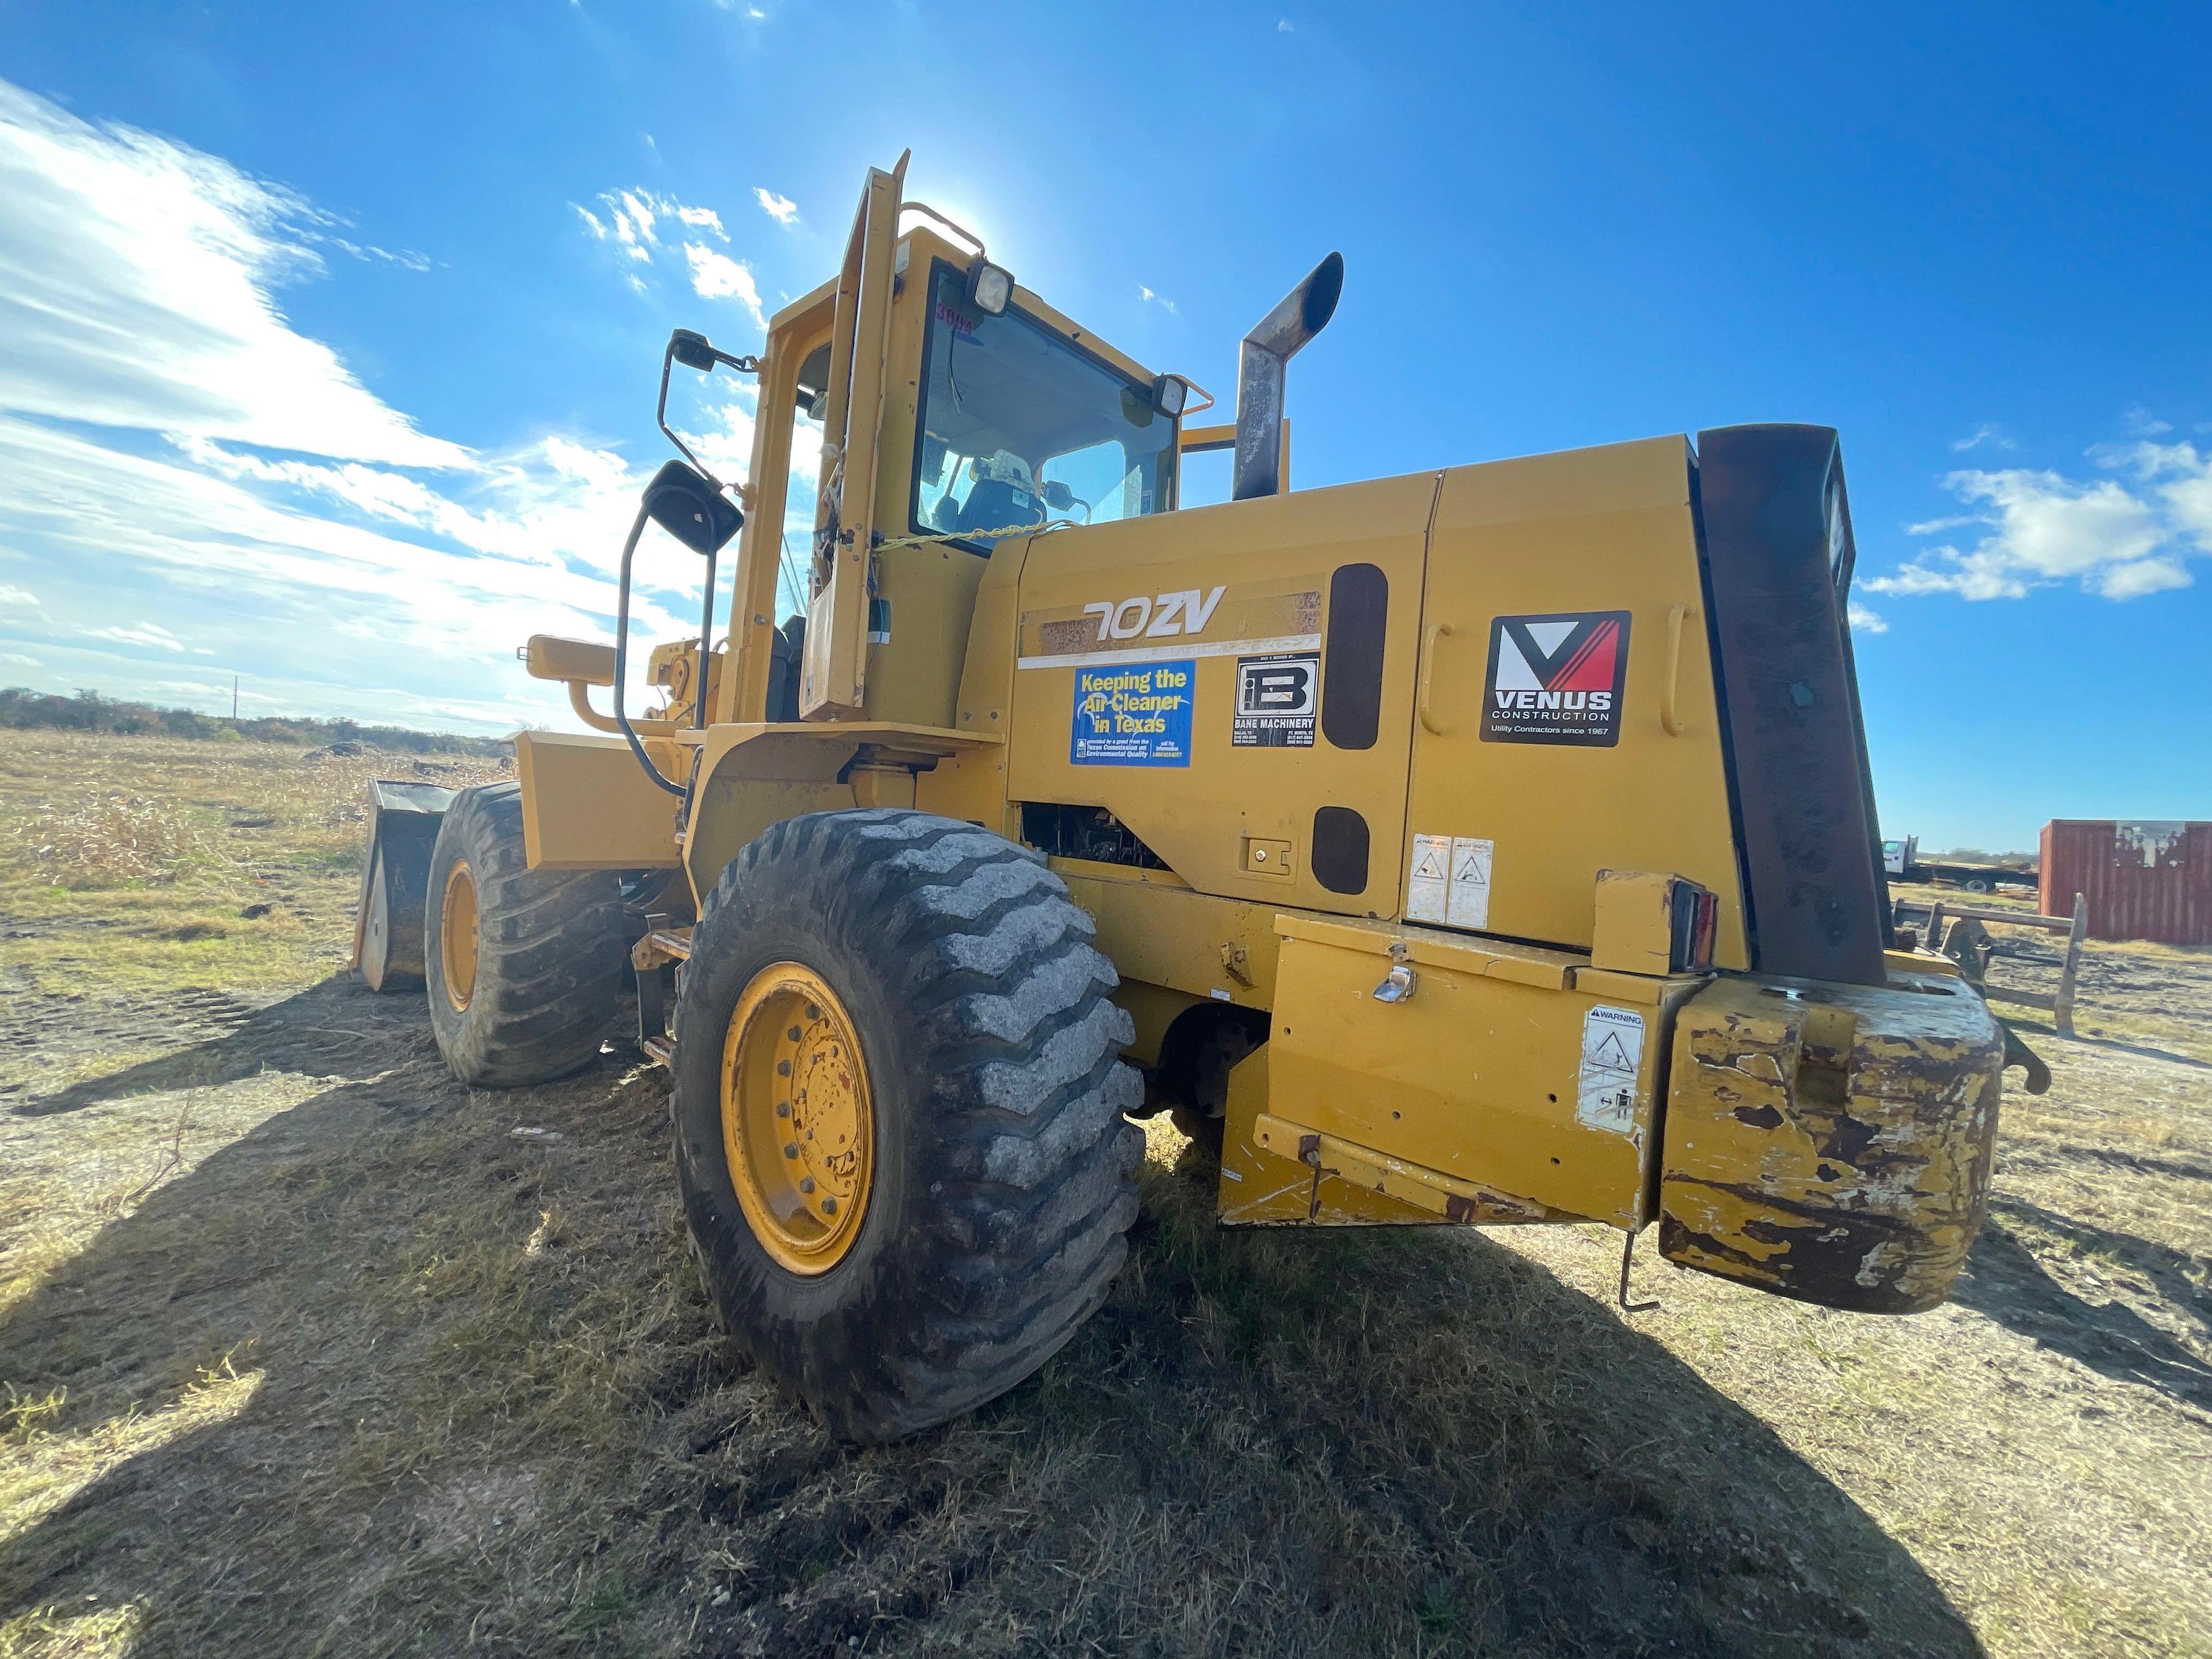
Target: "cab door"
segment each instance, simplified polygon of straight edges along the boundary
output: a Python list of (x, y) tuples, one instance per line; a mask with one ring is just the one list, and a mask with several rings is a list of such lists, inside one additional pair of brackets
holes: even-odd
[[(824, 392), (822, 468), (809, 580), (808, 626), (800, 677), (799, 714), (807, 720), (857, 717), (862, 711), (867, 668), (871, 549), (875, 526), (876, 483), (886, 383), (897, 227), (908, 154), (902, 154), (893, 171), (870, 169), (837, 281), (828, 384)], [(781, 503), (763, 503), (757, 510), (776, 514)]]

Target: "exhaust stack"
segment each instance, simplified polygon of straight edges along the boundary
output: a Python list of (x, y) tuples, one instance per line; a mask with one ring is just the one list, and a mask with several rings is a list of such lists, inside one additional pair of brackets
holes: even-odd
[(1240, 355), (1232, 499), (1242, 500), (1280, 493), (1280, 443), (1287, 362), (1327, 325), (1340, 297), (1344, 270), (1341, 253), (1332, 252), (1243, 337)]

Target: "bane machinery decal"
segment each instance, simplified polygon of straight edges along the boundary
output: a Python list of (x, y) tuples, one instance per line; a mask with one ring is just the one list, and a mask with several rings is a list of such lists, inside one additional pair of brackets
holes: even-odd
[(1319, 656), (1316, 652), (1238, 659), (1231, 720), (1231, 747), (1313, 747), (1318, 700)]
[(1609, 747), (1618, 743), (1632, 613), (1605, 611), (1496, 617), (1493, 621), (1480, 737), (1486, 742)]

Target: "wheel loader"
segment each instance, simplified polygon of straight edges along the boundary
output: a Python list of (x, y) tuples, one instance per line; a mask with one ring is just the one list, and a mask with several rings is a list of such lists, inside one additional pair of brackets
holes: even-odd
[[(1212, 395), (1136, 361), (1020, 286), (969, 232), (905, 194), (905, 158), (869, 173), (840, 270), (773, 317), (757, 357), (678, 330), (662, 358), (659, 426), (681, 452), (648, 485), (621, 557), (614, 643), (532, 638), (527, 672), (566, 687), (581, 731), (519, 732), (516, 780), (459, 792), (377, 785), (356, 961), (375, 989), (422, 985), (441, 1053), (469, 1085), (530, 1085), (592, 1061), (634, 986), (640, 1051), (671, 1071), (676, 1173), (707, 1291), (735, 1338), (840, 1437), (879, 1442), (933, 1425), (1012, 1389), (1055, 1352), (1108, 1294), (1136, 1208), (1142, 1117), (1165, 1112), (1217, 1160), (1224, 1227), (1602, 1223), (1632, 1242), (1651, 1222), (1669, 1262), (1844, 1310), (1910, 1313), (1943, 1300), (1984, 1218), (2003, 1069), (2033, 1064), (1949, 960), (1893, 933), (1846, 617), (1855, 549), (1836, 433), (1821, 426), (1752, 424), (1291, 492), (1285, 366), (1329, 321), (1344, 270), (1333, 254), (1243, 338), (1232, 424), (1197, 425)], [(718, 480), (667, 422), (674, 368), (757, 376), (757, 416), (745, 480)], [(700, 632), (650, 650), (656, 707), (631, 708), (634, 558), (654, 525), (654, 556), (698, 561)], [(1228, 449), (1231, 500), (1182, 507), (1187, 458)], [(731, 608), (715, 616), (715, 561), (736, 539)]]

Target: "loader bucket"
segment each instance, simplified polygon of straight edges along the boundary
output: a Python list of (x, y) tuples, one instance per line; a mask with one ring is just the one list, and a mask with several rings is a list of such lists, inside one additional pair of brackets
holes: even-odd
[(442, 817), (458, 791), (420, 782), (375, 781), (369, 785), (369, 833), (350, 965), (360, 971), (372, 990), (380, 993), (421, 986), (424, 969), (425, 894), (432, 852)]

